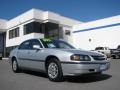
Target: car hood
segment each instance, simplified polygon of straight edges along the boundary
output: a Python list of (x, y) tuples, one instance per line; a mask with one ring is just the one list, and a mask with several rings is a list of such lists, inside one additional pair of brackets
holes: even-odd
[(71, 52), (69, 53), (78, 54), (88, 55), (95, 56), (99, 56), (104, 55), (104, 54), (97, 52), (93, 51), (89, 51), (78, 49), (62, 49), (62, 51)]

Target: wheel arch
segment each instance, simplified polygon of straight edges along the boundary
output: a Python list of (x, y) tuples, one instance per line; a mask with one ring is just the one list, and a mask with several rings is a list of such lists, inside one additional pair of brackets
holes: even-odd
[(60, 61), (58, 57), (53, 55), (50, 55), (46, 57), (45, 62), (45, 69), (47, 69), (47, 65), (51, 58), (56, 58), (56, 59), (59, 63)]
[(14, 59), (15, 61), (16, 57), (14, 56), (11, 57), (11, 61), (12, 63)]

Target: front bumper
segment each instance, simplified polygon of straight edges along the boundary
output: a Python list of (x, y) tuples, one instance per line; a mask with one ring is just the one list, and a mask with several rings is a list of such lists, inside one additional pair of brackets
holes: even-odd
[(68, 63), (63, 62), (62, 64), (61, 62), (63, 73), (63, 75), (79, 75), (92, 73), (101, 72), (109, 69), (110, 67), (110, 63), (108, 62), (97, 62), (99, 63), (95, 62), (97, 63), (90, 62), (86, 62), (82, 63), (84, 62), (80, 63), (82, 62), (78, 63), (72, 63), (68, 62)]

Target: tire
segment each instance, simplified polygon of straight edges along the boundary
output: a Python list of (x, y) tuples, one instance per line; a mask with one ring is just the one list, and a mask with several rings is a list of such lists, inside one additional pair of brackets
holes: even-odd
[(58, 82), (63, 81), (63, 74), (60, 62), (59, 63), (58, 59), (54, 58), (52, 58), (48, 61), (47, 65), (46, 69), (47, 67), (47, 74), (50, 81)]
[(16, 58), (14, 58), (14, 60), (12, 62), (12, 69), (14, 73), (16, 73), (20, 72), (20, 70), (18, 66), (18, 64)]
[(116, 59), (116, 56), (114, 54), (113, 59)]

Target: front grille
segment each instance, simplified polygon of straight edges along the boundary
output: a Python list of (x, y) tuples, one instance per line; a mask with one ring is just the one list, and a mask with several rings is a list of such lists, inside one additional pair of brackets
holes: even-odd
[(94, 60), (101, 61), (102, 60), (106, 60), (105, 56), (92, 56)]

